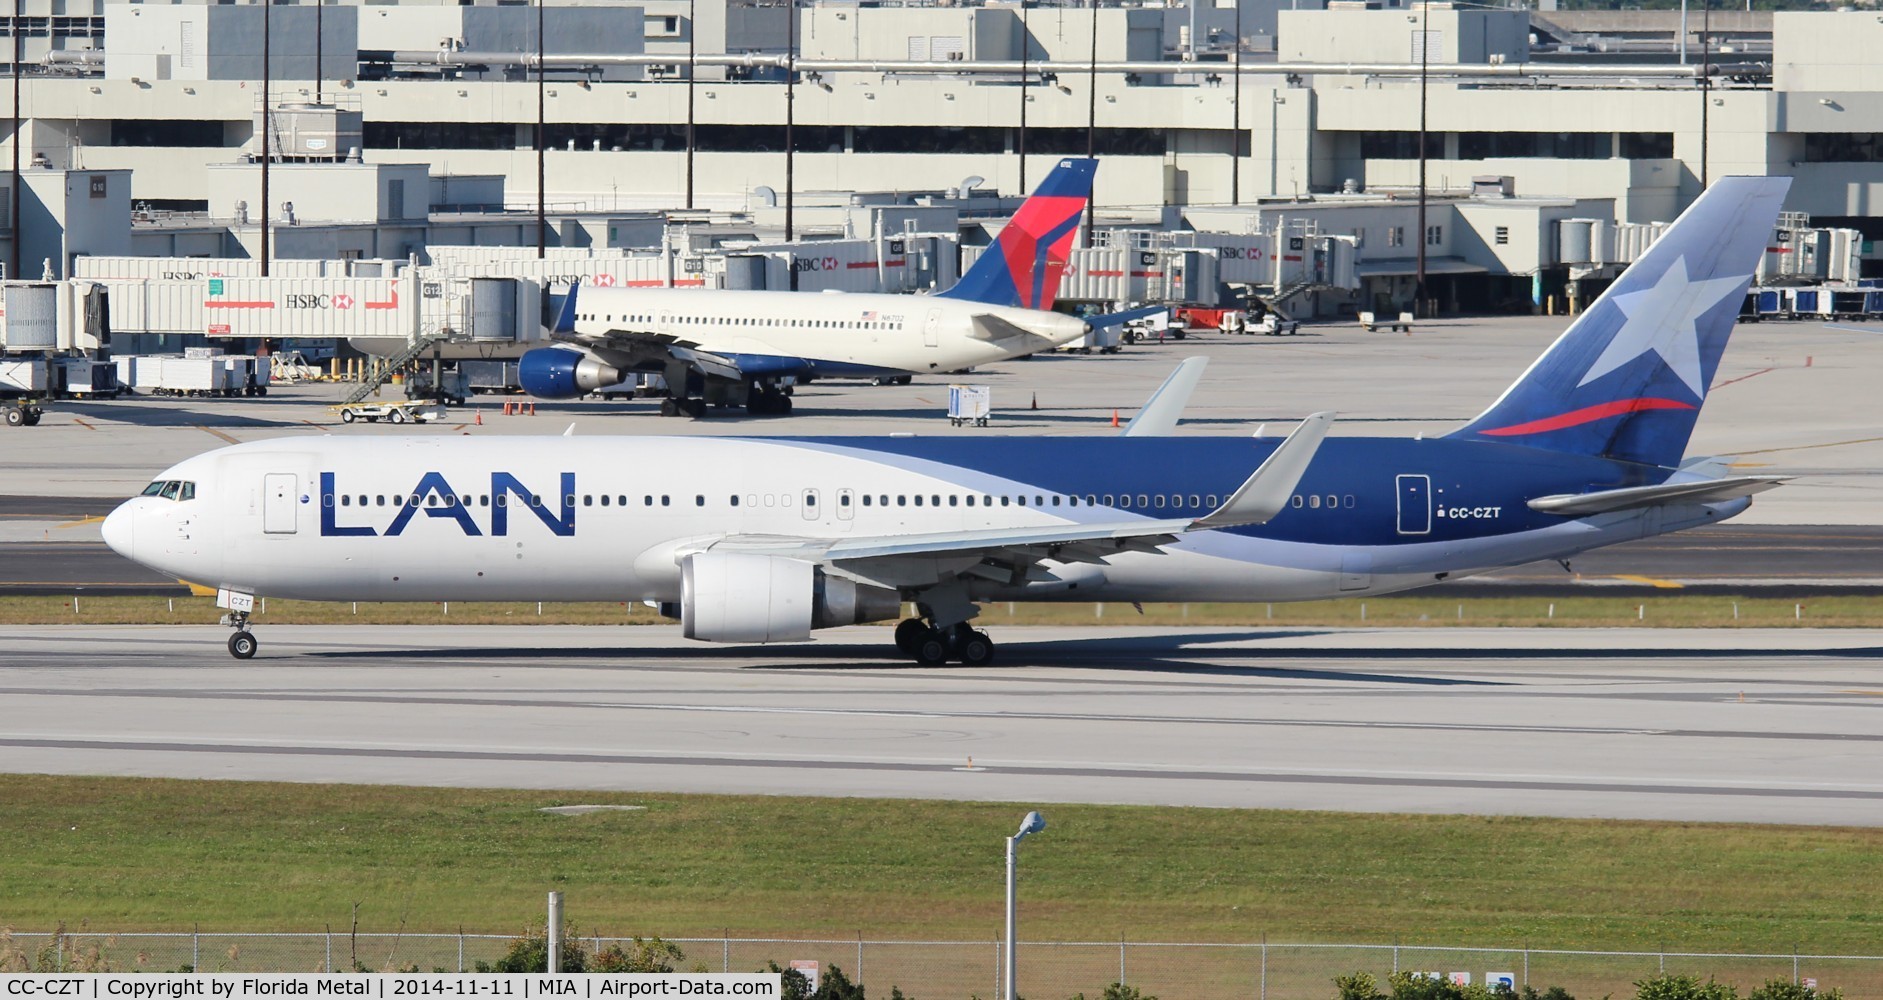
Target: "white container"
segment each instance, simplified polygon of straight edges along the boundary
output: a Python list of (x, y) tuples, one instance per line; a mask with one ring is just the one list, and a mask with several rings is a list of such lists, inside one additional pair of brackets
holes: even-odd
[(118, 384), (125, 387), (133, 387), (136, 383), (136, 368), (140, 358), (135, 355), (123, 355), (114, 359), (117, 375)]
[(951, 385), (949, 389), (949, 403), (948, 416), (952, 425), (959, 426), (968, 423), (978, 426), (986, 426), (991, 410), (991, 390), (989, 386)]
[(184, 348), (183, 357), (190, 359), (202, 359), (223, 356), (223, 348), (212, 346), (193, 346)]
[[(226, 384), (223, 367), (220, 359), (203, 359), (167, 356), (150, 360), (158, 361), (155, 387), (170, 392), (199, 393), (210, 393), (220, 391)], [(140, 377), (144, 367), (140, 365)]]
[(48, 387), (48, 364), (43, 357), (25, 360), (0, 360), (0, 391), (17, 394), (44, 393)]

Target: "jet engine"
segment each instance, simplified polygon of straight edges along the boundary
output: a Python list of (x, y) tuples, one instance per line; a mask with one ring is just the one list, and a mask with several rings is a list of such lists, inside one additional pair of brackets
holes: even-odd
[(807, 561), (758, 554), (701, 552), (687, 557), (682, 563), (681, 621), (686, 638), (723, 643), (757, 643), (805, 640), (811, 630), (891, 619), (900, 615), (901, 601), (896, 591), (831, 577)]
[(571, 399), (622, 382), (624, 374), (620, 369), (579, 351), (562, 348), (550, 347), (533, 349), (523, 354), (518, 365), (518, 377), (522, 388), (533, 396), (545, 399)]

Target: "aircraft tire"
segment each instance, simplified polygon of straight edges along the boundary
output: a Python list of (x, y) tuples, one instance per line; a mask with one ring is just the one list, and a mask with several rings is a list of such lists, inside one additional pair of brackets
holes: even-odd
[(41, 411), (36, 410), (32, 410), (26, 413), (24, 422), (27, 427), (37, 426), (40, 422), (42, 416)]
[(245, 660), (253, 658), (258, 648), (258, 643), (253, 634), (247, 631), (237, 631), (228, 639), (228, 648), (231, 655), (235, 658)]
[(986, 632), (978, 630), (973, 630), (957, 643), (959, 660), (965, 666), (985, 666), (994, 659), (994, 645)]
[(926, 666), (940, 666), (948, 662), (951, 650), (940, 632), (930, 630), (916, 645), (912, 655), (917, 663)]
[(793, 401), (790, 395), (786, 394), (780, 394), (776, 399), (776, 407), (774, 411), (777, 415), (789, 415), (793, 409)]
[(702, 418), (706, 416), (707, 408), (705, 401), (701, 399), (688, 399), (682, 401), (683, 411), (689, 416), (695, 418)]
[(4, 419), (8, 427), (16, 427), (23, 426), (25, 422), (25, 409), (18, 407), (10, 407), (6, 409)]
[(678, 404), (673, 398), (670, 397), (662, 400), (660, 407), (660, 414), (664, 417), (676, 417), (680, 415), (680, 410)]
[(907, 654), (913, 655), (918, 642), (931, 631), (920, 618), (908, 618), (899, 623), (895, 630), (894, 640), (898, 648)]

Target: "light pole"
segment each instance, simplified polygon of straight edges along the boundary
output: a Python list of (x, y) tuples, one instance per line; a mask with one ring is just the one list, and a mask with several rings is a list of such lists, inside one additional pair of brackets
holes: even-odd
[(547, 228), (546, 223), (546, 85), (544, 73), (544, 62), (546, 53), (544, 0), (536, 0), (536, 61), (537, 119), (535, 132), (537, 185), (537, 256), (539, 260), (546, 257)]
[(1017, 850), (1019, 841), (1030, 834), (1043, 831), (1047, 825), (1037, 810), (1028, 813), (1017, 833), (1006, 840), (1006, 958), (1004, 970), (1004, 1000), (1012, 1000), (1016, 995), (1016, 922), (1017, 918), (1016, 895)]
[(1427, 184), (1427, 102), (1430, 4), (1421, 3), (1419, 10), (1419, 46), (1420, 56), (1419, 103), (1417, 236), (1414, 315), (1423, 316), (1427, 292), (1426, 280)]

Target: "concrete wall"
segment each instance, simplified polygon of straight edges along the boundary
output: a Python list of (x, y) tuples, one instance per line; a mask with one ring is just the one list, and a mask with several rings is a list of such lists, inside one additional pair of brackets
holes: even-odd
[(1458, 9), (1431, 5), (1429, 25), (1421, 25), (1423, 6), (1406, 10), (1324, 10), (1280, 11), (1278, 56), (1282, 62), (1418, 63), (1421, 38), (1430, 46), (1426, 61), (1433, 64), (1490, 62), (1495, 55), (1510, 64), (1528, 61), (1529, 20), (1527, 11)]
[[(257, 80), (261, 77), (264, 12), (260, 6), (110, 4), (106, 8), (106, 76), (111, 79), (178, 80)], [(315, 78), (316, 20), (321, 23), (323, 79), (346, 79), (356, 76), (359, 27), (358, 8), (331, 5), (320, 12), (309, 6), (274, 6), (269, 14), (272, 73), (279, 80), (311, 80)]]

